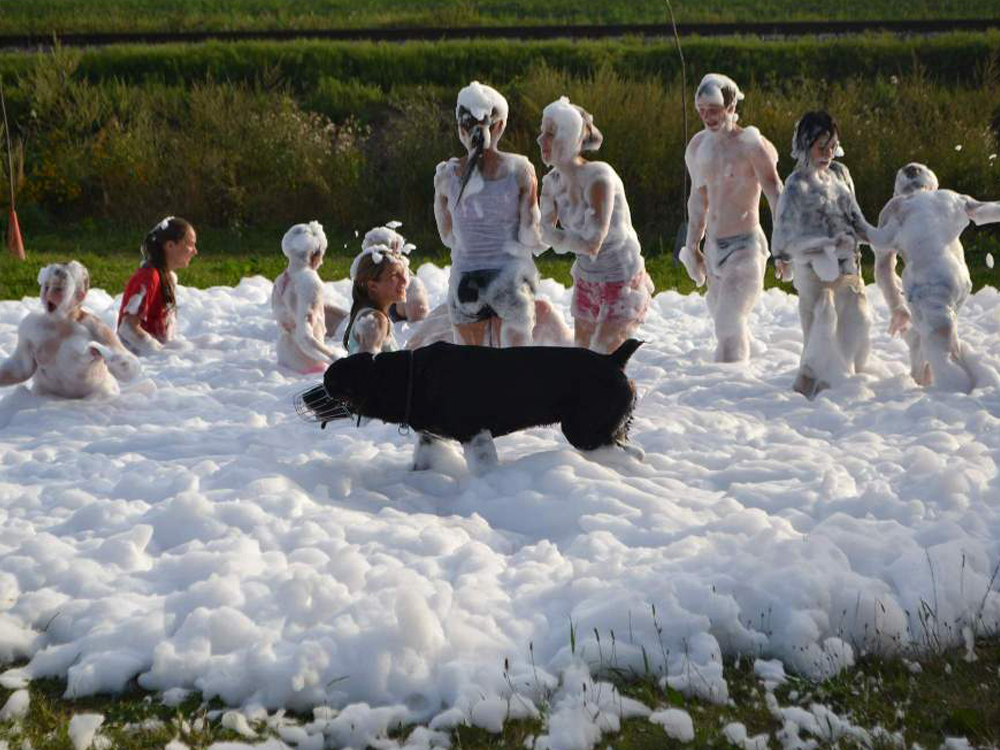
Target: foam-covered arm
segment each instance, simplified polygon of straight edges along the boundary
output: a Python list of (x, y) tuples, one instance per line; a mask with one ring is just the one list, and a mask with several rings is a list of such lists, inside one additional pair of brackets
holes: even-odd
[(138, 316), (125, 313), (118, 327), (118, 338), (125, 343), (134, 351), (141, 355), (147, 355), (161, 351), (164, 347), (160, 342), (141, 327)]
[(366, 352), (372, 354), (377, 354), (381, 352), (383, 343), (388, 335), (389, 327), (389, 320), (381, 313), (373, 309), (371, 312), (356, 317), (351, 330), (351, 335), (358, 343), (360, 352)]
[(450, 249), (455, 249), (455, 241), (452, 218), (448, 203), (448, 185), (454, 178), (454, 159), (439, 163), (436, 169), (434, 180), (435, 193), (434, 200), (434, 214), (440, 238), (443, 244)]
[(758, 146), (751, 153), (751, 163), (758, 181), (767, 200), (770, 211), (773, 219), (777, 209), (783, 185), (777, 170), (778, 155), (773, 145), (761, 136)]
[(536, 174), (533, 165), (525, 159), (525, 163), (519, 175), (520, 188), (520, 218), (518, 232), (518, 239), (520, 244), (528, 248), (535, 255), (539, 255), (547, 249), (547, 245), (543, 244), (540, 228), (540, 211), (538, 205), (538, 187)]
[(36, 367), (36, 362), (31, 352), (27, 337), (20, 331), (18, 343), (13, 353), (0, 364), (0, 386), (14, 385), (26, 381), (34, 374)]
[(988, 202), (982, 202), (969, 198), (966, 203), (966, 212), (969, 217), (975, 224), (980, 225), (1000, 222), (1000, 201)]
[[(558, 173), (550, 172), (543, 179), (539, 200), (540, 218), (540, 234), (542, 242), (545, 246), (551, 247), (558, 253), (567, 252), (561, 248), (562, 234), (557, 226), (558, 212), (554, 194), (558, 191)], [(555, 247), (557, 242), (561, 243), (559, 247)]]
[(320, 294), (310, 294), (308, 290), (302, 290), (298, 297), (298, 308), (296, 312), (295, 329), (292, 337), (299, 350), (314, 360), (332, 362), (335, 358), (334, 352), (321, 341), (316, 338), (314, 324), (324, 312), (321, 294), (321, 290), (316, 290)]
[(96, 341), (90, 343), (91, 349), (99, 353), (103, 358), (108, 369), (115, 378), (121, 381), (128, 381), (136, 377), (141, 371), (141, 366), (138, 359), (124, 347), (116, 334), (102, 322), (95, 320), (91, 329)]

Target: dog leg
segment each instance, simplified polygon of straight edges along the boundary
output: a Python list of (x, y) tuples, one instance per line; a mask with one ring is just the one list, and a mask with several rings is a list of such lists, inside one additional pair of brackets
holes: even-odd
[(467, 442), (462, 444), (465, 457), (470, 470), (473, 474), (480, 475), (490, 468), (498, 464), (498, 457), (491, 433), (487, 430), (483, 430)]
[(433, 464), (433, 456), (436, 448), (441, 441), (426, 433), (420, 432), (414, 452), (414, 459), (412, 470), (417, 471), (424, 471), (430, 469)]

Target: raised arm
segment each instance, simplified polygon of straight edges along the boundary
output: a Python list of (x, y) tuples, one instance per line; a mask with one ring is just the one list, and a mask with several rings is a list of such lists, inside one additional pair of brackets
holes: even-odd
[(965, 206), (966, 212), (969, 217), (975, 224), (980, 225), (1000, 222), (1000, 201), (988, 202), (982, 202), (963, 195), (965, 199)]
[(14, 385), (28, 380), (34, 373), (37, 365), (33, 353), (28, 327), (28, 323), (26, 318), (19, 327), (18, 336), (18, 342), (13, 353), (0, 364), (0, 386)]
[(435, 193), (434, 200), (434, 213), (437, 226), (442, 243), (451, 250), (455, 248), (455, 239), (453, 229), (453, 222), (448, 201), (448, 185), (454, 178), (454, 167), (455, 159), (439, 163), (436, 168), (434, 180)]

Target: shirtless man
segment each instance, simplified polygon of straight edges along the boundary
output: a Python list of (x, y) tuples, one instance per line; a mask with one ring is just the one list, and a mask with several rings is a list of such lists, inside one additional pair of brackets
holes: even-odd
[(99, 395), (116, 395), (119, 391), (117, 380), (128, 381), (140, 372), (139, 362), (122, 344), (115, 332), (82, 306), (90, 285), (89, 275), (85, 267), (76, 260), (65, 264), (53, 264), (42, 269), (38, 277), (43, 313), (30, 313), (21, 321), (18, 331), (18, 342), (12, 355), (0, 364), (0, 386), (17, 384), (32, 378), (35, 394), (69, 398), (82, 398)]
[[(902, 333), (910, 349), (911, 373), (917, 384), (934, 385), (947, 390), (967, 392), (983, 382), (981, 368), (957, 334), (957, 313), (971, 290), (971, 282), (959, 236), (971, 221), (980, 224), (1000, 222), (1000, 202), (982, 202), (947, 189), (939, 189), (936, 175), (923, 164), (911, 163), (898, 170), (893, 196), (880, 213), (878, 231), (871, 237), (876, 254), (875, 278), (891, 312), (889, 333), (893, 335)], [(901, 281), (895, 270), (897, 254), (903, 257), (905, 265)]]
[(324, 304), (322, 282), (317, 271), (323, 261), (328, 242), (321, 224), (313, 221), (307, 224), (297, 224), (290, 228), (283, 237), (281, 247), (288, 260), (288, 267), (276, 279), (272, 290), (271, 303), (272, 311), (280, 329), (277, 351), (279, 364), (301, 373), (322, 372), (337, 356), (324, 342), (328, 313)]
[[(679, 255), (691, 279), (699, 286), (708, 283), (707, 304), (714, 321), (717, 340), (716, 360), (723, 362), (743, 361), (749, 357), (750, 339), (747, 318), (763, 288), (763, 278), (768, 249), (759, 221), (760, 192), (765, 194), (773, 214), (783, 186), (776, 170), (778, 156), (774, 146), (753, 127), (737, 127), (736, 105), (744, 97), (735, 82), (723, 75), (707, 74), (696, 89), (695, 103), (705, 128), (693, 137), (686, 150), (685, 159), (693, 183), (688, 204), (689, 223), (686, 242)], [(699, 249), (702, 238), (706, 236), (705, 252)]]
[(474, 81), (459, 92), (456, 110), (459, 137), (468, 154), (452, 158), (436, 166), (434, 214), (442, 243), (451, 250), (452, 265), (448, 295), (449, 312), (458, 342), (480, 345), (491, 340), (505, 346), (530, 345), (534, 319), (534, 296), (539, 277), (531, 254), (544, 251), (540, 236), (536, 176), (532, 164), (525, 156), (498, 151), (498, 143), (507, 124), (508, 108), (507, 100), (494, 89)]

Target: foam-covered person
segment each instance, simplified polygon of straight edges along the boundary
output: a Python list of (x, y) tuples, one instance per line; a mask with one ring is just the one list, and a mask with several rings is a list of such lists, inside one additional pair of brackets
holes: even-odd
[(324, 303), (322, 282), (317, 271), (323, 262), (328, 242), (322, 226), (318, 221), (293, 225), (282, 238), (281, 248), (288, 261), (288, 266), (276, 279), (272, 288), (271, 308), (279, 327), (277, 350), (278, 363), (300, 373), (322, 372), (337, 356), (326, 344), (327, 321), (331, 313), (339, 315), (340, 309)]
[(158, 351), (175, 338), (176, 318), (176, 271), (187, 267), (197, 252), (197, 235), (192, 225), (184, 219), (170, 216), (165, 218), (148, 232), (141, 245), (143, 260), (138, 270), (129, 278), (124, 291), (118, 316), (117, 329), (121, 341), (136, 354), (147, 355)]
[[(867, 243), (874, 228), (865, 219), (856, 199), (854, 184), (847, 167), (834, 159), (843, 155), (838, 124), (825, 110), (805, 113), (795, 126), (791, 155), (797, 160), (796, 169), (789, 175), (779, 201), (772, 239), (772, 253), (787, 279), (791, 276), (798, 295), (798, 305), (803, 336), (803, 352), (833, 349), (836, 356), (828, 361), (843, 363), (843, 372), (818, 372), (816, 366), (803, 357), (793, 388), (810, 399), (831, 384), (831, 379), (863, 370), (869, 357), (871, 318), (861, 271), (860, 243)], [(810, 345), (818, 305), (823, 305), (823, 315), (833, 315), (832, 335)], [(832, 296), (832, 310), (825, 311), (826, 300)]]
[(542, 160), (551, 170), (543, 177), (540, 199), (542, 241), (559, 253), (572, 253), (576, 255), (571, 271), (574, 282), (571, 307), (576, 345), (609, 354), (633, 334), (645, 317), (654, 286), (646, 270), (621, 179), (609, 163), (584, 159), (581, 152), (598, 150), (604, 140), (588, 111), (562, 97), (544, 108), (538, 140)]
[(76, 260), (64, 264), (52, 264), (41, 269), (38, 278), (42, 308), (42, 313), (30, 313), (19, 323), (18, 340), (14, 352), (0, 364), (0, 386), (7, 386), (33, 379), (33, 389), (37, 394), (73, 398), (118, 394), (118, 381), (129, 381), (140, 372), (139, 362), (123, 345), (114, 331), (82, 306), (90, 285), (88, 270)]
[(475, 81), (459, 91), (456, 107), (458, 134), (467, 154), (439, 163), (436, 170), (434, 209), (438, 231), (443, 244), (450, 249), (452, 263), (448, 294), (449, 313), (457, 342), (480, 345), (487, 343), (509, 346), (530, 344), (534, 320), (534, 295), (539, 279), (532, 255), (543, 250), (539, 234), (536, 174), (527, 157), (499, 151), (498, 145), (508, 120), (508, 101), (493, 88)]
[[(396, 252), (388, 245), (369, 243), (353, 261), (350, 271), (352, 282), (352, 305), (342, 342), (349, 355), (364, 352), (375, 354), (394, 350), (398, 348), (393, 332), (390, 308), (397, 303), (405, 303), (409, 280), (408, 259), (403, 252)], [(402, 249), (408, 253), (408, 246)]]
[[(983, 202), (947, 189), (941, 189), (933, 171), (921, 163), (909, 163), (897, 172), (893, 196), (880, 213), (878, 231), (871, 236), (876, 255), (875, 277), (891, 313), (889, 333), (903, 335), (910, 349), (911, 373), (916, 383), (935, 386), (945, 390), (967, 392), (978, 385), (996, 382), (996, 373), (985, 368), (958, 337), (957, 314), (972, 288), (960, 235), (971, 221), (978, 225), (1000, 222), (1000, 202)], [(896, 271), (897, 255), (905, 262), (901, 280)]]
[[(534, 302), (535, 308), (535, 322), (532, 331), (532, 343), (541, 346), (574, 346), (573, 333), (559, 312), (546, 300), (536, 297)], [(442, 304), (432, 310), (412, 331), (406, 340), (405, 348), (412, 350), (440, 341), (455, 343), (454, 330), (451, 325), (447, 305)], [(413, 281), (415, 277), (411, 277), (411, 287)], [(410, 286), (406, 292), (409, 296)]]
[[(685, 152), (685, 161), (691, 179), (686, 240), (679, 256), (690, 278), (699, 286), (707, 284), (706, 302), (713, 321), (717, 342), (715, 361), (734, 362), (746, 360), (750, 354), (749, 315), (761, 293), (768, 252), (767, 240), (760, 226), (759, 212), (761, 192), (765, 195), (773, 216), (783, 187), (776, 168), (778, 157), (776, 149), (755, 127), (738, 126), (737, 105), (744, 97), (737, 84), (727, 76), (713, 73), (704, 76), (695, 93), (695, 105), (704, 126), (690, 141)], [(699, 247), (704, 237), (704, 251)]]

